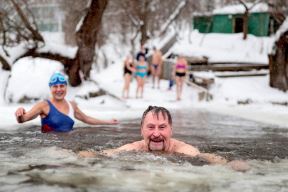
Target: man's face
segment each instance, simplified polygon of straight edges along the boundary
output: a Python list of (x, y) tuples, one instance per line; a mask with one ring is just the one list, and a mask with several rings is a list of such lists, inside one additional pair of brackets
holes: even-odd
[(54, 85), (50, 87), (51, 91), (52, 97), (57, 100), (63, 100), (65, 98), (67, 91), (67, 86), (64, 84), (56, 84), (58, 85)]
[(141, 129), (141, 133), (147, 146), (148, 150), (153, 151), (168, 151), (170, 145), (170, 141), (172, 134), (172, 128), (168, 121), (168, 117), (164, 117), (161, 112), (158, 117), (151, 112), (148, 112), (145, 118)]

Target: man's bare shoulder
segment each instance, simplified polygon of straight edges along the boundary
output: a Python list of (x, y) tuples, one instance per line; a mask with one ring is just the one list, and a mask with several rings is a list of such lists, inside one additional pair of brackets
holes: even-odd
[(126, 149), (127, 151), (134, 150), (138, 150), (136, 151), (141, 150), (142, 150), (144, 146), (144, 140), (139, 140), (141, 141), (138, 141), (124, 145), (121, 147), (118, 148), (121, 149)]
[(103, 151), (103, 154), (110, 156), (111, 155), (126, 151), (140, 151), (144, 150), (144, 140), (140, 140), (142, 141), (138, 141), (131, 143), (126, 144), (118, 148), (114, 149), (108, 149)]
[(173, 147), (173, 152), (186, 154), (187, 155), (192, 156), (196, 156), (200, 154), (199, 150), (195, 147), (182, 141), (176, 140), (177, 139), (173, 139), (171, 140)]

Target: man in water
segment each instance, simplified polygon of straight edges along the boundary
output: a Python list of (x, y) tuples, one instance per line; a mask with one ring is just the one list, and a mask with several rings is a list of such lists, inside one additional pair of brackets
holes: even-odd
[(82, 112), (78, 107), (75, 102), (67, 101), (65, 98), (67, 91), (67, 81), (64, 75), (56, 71), (50, 78), (49, 85), (52, 97), (49, 99), (40, 102), (33, 106), (31, 110), (27, 111), (21, 107), (17, 109), (15, 113), (16, 119), (18, 123), (22, 123), (36, 118), (37, 116), (41, 116), (41, 131), (44, 133), (52, 131), (59, 132), (67, 132), (73, 130), (74, 121), (74, 117), (79, 120), (85, 123), (93, 125), (104, 124), (118, 124), (118, 121), (113, 119), (108, 121), (102, 120), (97, 119), (89, 116)]
[[(138, 141), (131, 143), (125, 145), (115, 149), (111, 149), (103, 151), (104, 154), (109, 156), (118, 153), (125, 151), (136, 151), (155, 152), (178, 153), (187, 155), (193, 157), (198, 157), (212, 164), (225, 164), (228, 162), (225, 158), (212, 154), (206, 153), (202, 153), (195, 147), (178, 140), (172, 138), (172, 118), (170, 112), (166, 109), (162, 107), (153, 106), (149, 106), (143, 114), (141, 122), (141, 133), (143, 140)], [(244, 171), (248, 169), (248, 165), (244, 162), (240, 161), (232, 161), (228, 163), (234, 170)], [(84, 157), (92, 157), (96, 155), (96, 152), (86, 151), (79, 152), (79, 156)]]

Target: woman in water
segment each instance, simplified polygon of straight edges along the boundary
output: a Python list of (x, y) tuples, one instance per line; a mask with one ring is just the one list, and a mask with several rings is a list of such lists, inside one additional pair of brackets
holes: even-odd
[(124, 85), (122, 95), (122, 97), (126, 99), (129, 98), (129, 91), (130, 85), (132, 74), (134, 71), (135, 73), (135, 68), (133, 63), (133, 59), (131, 55), (128, 55), (124, 62)]
[(186, 59), (182, 56), (178, 56), (176, 63), (174, 67), (174, 72), (176, 83), (176, 94), (177, 100), (181, 100), (182, 92), (186, 74), (188, 66)]
[(136, 98), (143, 98), (144, 86), (145, 82), (145, 78), (147, 75), (147, 69), (148, 67), (146, 61), (145, 62), (145, 57), (141, 55), (139, 58), (139, 61), (136, 66), (136, 73), (137, 85), (136, 94)]
[(16, 110), (15, 115), (18, 123), (22, 123), (34, 119), (39, 116), (41, 117), (41, 131), (44, 133), (53, 131), (56, 132), (70, 132), (73, 128), (74, 122), (74, 118), (91, 125), (106, 124), (118, 124), (118, 121), (113, 119), (108, 121), (102, 120), (97, 119), (89, 116), (82, 112), (78, 107), (75, 102), (66, 101), (65, 97), (67, 92), (67, 81), (64, 75), (56, 71), (50, 78), (49, 85), (52, 97), (49, 99), (40, 102), (33, 106), (32, 109), (26, 112), (24, 108), (21, 107)]

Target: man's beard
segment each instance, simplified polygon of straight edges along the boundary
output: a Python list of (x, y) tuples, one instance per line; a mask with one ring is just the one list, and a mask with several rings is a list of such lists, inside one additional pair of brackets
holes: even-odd
[(164, 139), (162, 137), (158, 137), (156, 138), (149, 138), (149, 140), (148, 147), (149, 151), (163, 151), (165, 150)]

